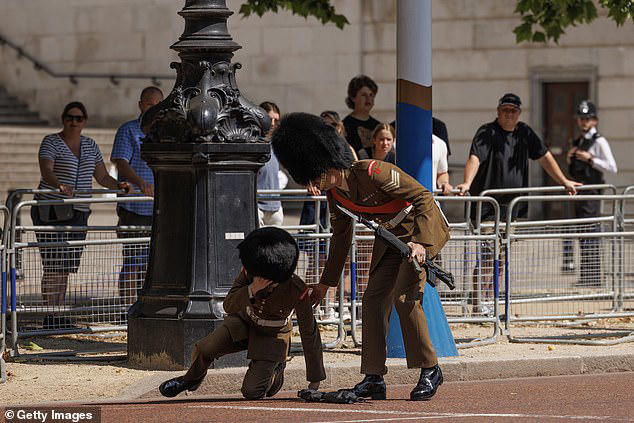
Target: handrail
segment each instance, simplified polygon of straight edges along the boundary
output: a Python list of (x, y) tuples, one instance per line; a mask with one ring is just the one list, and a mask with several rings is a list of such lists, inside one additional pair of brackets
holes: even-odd
[(56, 78), (68, 78), (71, 83), (75, 85), (78, 84), (77, 79), (81, 78), (88, 79), (108, 79), (114, 85), (118, 85), (120, 79), (149, 79), (153, 85), (160, 85), (160, 79), (171, 80), (175, 79), (175, 75), (159, 74), (136, 74), (132, 73), (128, 74), (116, 73), (96, 73), (74, 72), (59, 72), (55, 71), (16, 44), (0, 34), (0, 45), (5, 45), (17, 52), (19, 58), (23, 58), (31, 62), (36, 70), (44, 72), (50, 76)]
[[(566, 188), (563, 186), (542, 186), (540, 187), (508, 188), (499, 188), (483, 190), (480, 194), (482, 196), (487, 196), (511, 194), (529, 194), (539, 192), (539, 193), (562, 192), (566, 192)], [(575, 187), (577, 191), (605, 189), (612, 190), (613, 194), (616, 194), (617, 190), (615, 186), (611, 184), (589, 184), (587, 185), (581, 185)], [(476, 227), (479, 227), (482, 213), (482, 203), (477, 203), (476, 208)]]

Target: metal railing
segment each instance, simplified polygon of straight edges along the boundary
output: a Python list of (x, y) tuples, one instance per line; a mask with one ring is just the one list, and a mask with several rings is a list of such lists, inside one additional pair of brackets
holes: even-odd
[[(512, 332), (512, 326), (567, 320), (580, 321), (605, 317), (631, 316), (628, 311), (622, 312), (634, 294), (623, 281), (630, 273), (628, 257), (634, 256), (634, 247), (631, 242), (631, 232), (624, 232), (623, 208), (626, 201), (634, 200), (634, 195), (548, 196), (518, 197), (511, 202), (506, 222), (500, 222), (498, 202), (490, 196), (436, 197), (439, 202), (444, 203), (489, 204), (496, 213), (492, 223), (472, 222), (468, 214), (461, 220), (450, 223), (452, 237), (437, 259), (441, 266), (455, 275), (457, 289), (451, 292), (439, 285), (438, 290), (449, 322), (453, 324), (492, 324), (493, 333), (482, 338), (467, 335), (456, 343), (461, 348), (494, 343), (501, 331), (500, 315), (505, 321), (504, 334), (515, 342), (551, 342), (532, 337), (522, 340)], [(114, 329), (125, 330), (125, 319), (118, 314), (128, 306), (117, 303), (116, 279), (119, 273), (121, 256), (113, 251), (126, 245), (146, 249), (150, 238), (112, 238), (117, 229), (131, 229), (114, 226), (56, 227), (18, 225), (16, 219), (23, 208), (37, 205), (115, 203), (153, 200), (149, 197), (117, 197), (30, 201), (22, 201), (9, 211), (10, 221), (5, 218), (4, 245), (4, 267), (9, 270), (10, 285), (3, 296), (5, 306), (10, 298), (11, 328), (3, 327), (11, 336), (12, 353), (16, 354), (18, 337), (40, 334), (79, 332), (89, 333)], [(584, 292), (557, 294), (536, 291), (530, 296), (516, 294), (526, 291), (527, 285), (518, 271), (518, 258), (530, 262), (524, 255), (551, 253), (551, 260), (542, 262), (541, 270), (553, 276), (553, 252), (546, 246), (531, 247), (526, 241), (555, 240), (558, 246), (562, 239), (602, 238), (601, 256), (615, 289), (600, 293)], [(39, 265), (36, 249), (53, 246), (86, 248), (91, 261), (83, 260), (80, 277), (91, 283), (102, 283), (93, 290), (106, 289), (106, 295), (98, 294), (94, 303), (72, 304), (53, 310), (60, 315), (74, 317), (87, 327), (43, 330), (38, 327), (17, 328), (19, 317), (40, 317), (46, 310), (35, 300)], [(350, 334), (355, 345), (363, 343), (356, 331), (362, 320), (360, 309), (362, 296), (367, 282), (373, 236), (362, 226), (355, 225), (355, 235), (351, 246), (349, 260), (339, 282), (338, 293), (334, 288), (314, 313), (319, 324), (335, 327), (336, 339), (324, 342), (324, 347), (336, 347), (345, 340), (347, 324), (350, 318)], [(331, 236), (329, 229), (320, 225), (320, 204), (327, 200), (325, 196), (312, 196), (301, 190), (259, 190), (257, 200), (278, 200), (284, 203), (310, 201), (315, 203), (315, 220), (311, 224), (282, 226), (297, 239), (301, 251), (298, 272), (309, 284), (318, 284)], [(561, 219), (546, 221), (511, 221), (512, 211), (521, 201), (582, 201), (589, 199), (613, 204), (611, 214), (591, 219)], [(538, 315), (518, 314), (519, 306), (527, 305), (565, 303), (569, 306), (589, 300), (610, 303), (612, 307), (608, 312), (591, 315), (542, 313)], [(41, 244), (28, 237), (35, 232), (89, 231), (92, 237), (83, 241)], [(25, 262), (21, 284), (30, 279), (32, 293), (21, 297), (20, 308), (16, 303), (19, 293), (16, 284), (16, 258)], [(609, 226), (610, 231), (592, 232), (584, 230), (591, 225)], [(562, 191), (560, 187), (539, 187), (524, 192)], [(13, 195), (52, 192), (39, 190), (20, 190)], [(90, 190), (90, 194), (121, 193), (113, 190)], [(625, 333), (619, 342), (630, 340)], [(613, 190), (612, 186), (601, 185), (603, 189)], [(84, 299), (88, 288), (81, 292)], [(17, 234), (25, 235), (23, 241)]]
[(6, 346), (6, 314), (7, 272), (7, 246), (6, 241), (10, 218), (9, 217), (9, 209), (1, 204), (0, 207), (0, 212), (2, 215), (2, 231), (0, 235), (0, 269), (1, 273), (0, 286), (0, 314), (0, 383), (6, 382), (6, 365), (4, 359), (4, 354)]
[[(53, 200), (23, 201), (15, 205), (11, 213), (11, 226), (8, 235), (8, 246), (10, 273), (11, 315), (11, 339), (12, 355), (18, 355), (18, 337), (60, 333), (91, 333), (125, 329), (125, 322), (121, 322), (121, 315), (127, 308), (128, 304), (118, 304), (110, 298), (103, 297), (102, 293), (108, 290), (113, 291), (103, 275), (119, 274), (120, 262), (115, 263), (110, 272), (104, 271), (104, 257), (94, 259), (95, 272), (91, 274), (79, 274), (85, 277), (87, 281), (77, 281), (75, 296), (86, 300), (77, 305), (59, 304), (51, 305), (43, 303), (39, 298), (37, 286), (40, 267), (34, 249), (47, 249), (59, 257), (60, 263), (68, 259), (62, 256), (75, 249), (82, 249), (88, 246), (111, 245), (149, 244), (150, 238), (129, 238), (109, 239), (103, 236), (98, 239), (78, 240), (67, 240), (55, 242), (19, 241), (18, 233), (25, 234), (37, 231), (41, 233), (107, 231), (113, 235), (115, 229), (124, 229), (130, 231), (150, 228), (87, 226), (30, 226), (17, 224), (17, 218), (23, 208), (42, 205), (85, 204), (111, 204), (152, 201), (152, 197), (117, 197), (115, 198), (80, 198)], [(28, 317), (39, 317), (42, 315), (51, 316), (53, 324), (38, 326), (18, 326), (18, 320), (29, 322)], [(16, 259), (19, 255), (22, 259), (22, 270), (21, 283), (18, 290), (16, 270)], [(76, 327), (67, 317), (80, 318), (87, 324), (83, 327)], [(105, 314), (110, 314), (114, 319), (103, 318)], [(20, 297), (20, 307), (18, 307), (18, 297)]]
[(120, 79), (143, 79), (150, 80), (153, 85), (161, 85), (159, 80), (173, 80), (177, 77), (175, 75), (159, 74), (114, 73), (97, 73), (75, 72), (57, 72), (26, 51), (3, 35), (0, 35), (0, 46), (7, 46), (17, 53), (18, 57), (31, 62), (33, 66), (36, 70), (41, 71), (54, 78), (68, 78), (71, 83), (76, 85), (79, 79), (107, 79), (114, 85), (118, 85)]
[[(634, 232), (623, 231), (619, 213), (625, 200), (634, 200), (634, 195), (579, 195), (575, 196), (529, 196), (517, 197), (510, 202), (506, 222), (507, 230), (502, 241), (506, 251), (506, 271), (507, 309), (505, 319), (505, 333), (511, 342), (569, 343), (592, 345), (609, 345), (634, 340), (634, 330), (612, 330), (605, 329), (604, 333), (575, 334), (571, 323), (559, 324), (567, 329), (561, 333), (552, 333), (547, 336), (540, 335), (519, 337), (513, 335), (512, 322), (587, 322), (602, 319), (634, 316), (634, 310), (624, 306), (625, 302), (634, 298), (634, 291), (627, 288), (624, 277), (626, 249), (634, 238)], [(539, 201), (577, 202), (582, 201), (603, 201), (612, 203), (612, 215), (603, 217), (547, 221), (513, 222), (512, 211), (521, 203)], [(572, 280), (577, 274), (560, 274), (558, 266), (566, 253), (559, 240), (579, 240), (580, 272), (578, 281)], [(594, 340), (601, 337), (616, 338), (602, 341)]]
[[(483, 191), (478, 195), (483, 196), (490, 196), (492, 197), (506, 195), (529, 195), (539, 193), (565, 193), (566, 189), (562, 186), (546, 186), (542, 187), (512, 188), (488, 189)], [(585, 185), (577, 186), (576, 189), (579, 192), (597, 190), (610, 190), (613, 194), (617, 194), (617, 187), (611, 184), (596, 184), (594, 185)], [(476, 208), (475, 227), (478, 228), (481, 222), (482, 212), (481, 207), (482, 203), (479, 203)], [(504, 221), (500, 223), (504, 226)]]
[[(500, 312), (497, 272), (497, 258), (499, 254), (499, 240), (497, 224), (499, 220), (499, 206), (492, 197), (436, 197), (439, 202), (457, 202), (466, 203), (485, 202), (492, 205), (497, 217), (493, 232), (486, 234), (476, 234), (472, 233), (467, 222), (449, 223), (452, 234), (450, 239), (436, 260), (444, 269), (453, 273), (456, 279), (456, 290), (450, 292), (444, 284), (437, 286), (449, 323), (492, 323), (492, 336), (481, 338), (470, 338), (456, 344), (457, 348), (466, 348), (495, 343), (500, 332), (498, 316)], [(364, 289), (367, 283), (371, 257), (371, 248), (374, 238), (363, 225), (354, 225), (353, 239), (350, 254), (350, 266), (352, 270), (351, 293), (351, 336), (356, 346), (360, 346), (362, 342), (357, 335), (356, 328), (362, 323), (358, 317)], [(480, 243), (492, 243), (491, 265), (485, 266), (481, 259)], [(488, 279), (489, 284), (485, 288), (483, 279)], [(469, 304), (473, 309), (469, 311)]]

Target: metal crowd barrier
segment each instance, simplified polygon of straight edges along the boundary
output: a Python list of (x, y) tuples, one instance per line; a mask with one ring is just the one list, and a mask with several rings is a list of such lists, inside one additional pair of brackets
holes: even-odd
[[(71, 333), (92, 333), (125, 329), (126, 312), (136, 291), (122, 293), (118, 288), (122, 261), (121, 256), (123, 248), (138, 248), (140, 252), (147, 248), (150, 238), (115, 238), (116, 230), (124, 230), (129, 233), (139, 230), (150, 231), (149, 227), (85, 226), (30, 226), (17, 224), (17, 218), (23, 208), (44, 205), (119, 203), (152, 201), (152, 197), (135, 196), (110, 198), (80, 198), (53, 200), (23, 201), (15, 205), (11, 213), (11, 226), (8, 232), (8, 247), (10, 271), (11, 318), (11, 343), (13, 356), (18, 354), (18, 337)], [(76, 274), (63, 269), (58, 273), (69, 275), (65, 285), (70, 293), (63, 295), (63, 301), (50, 302), (42, 298), (42, 281), (43, 272), (38, 249), (47, 251), (49, 263), (60, 264), (69, 260), (68, 256), (85, 249)], [(32, 237), (35, 232), (43, 234), (86, 232), (90, 235), (86, 240), (65, 240), (53, 242), (39, 242)], [(22, 265), (20, 275), (15, 271), (18, 257)]]
[(6, 365), (4, 359), (4, 354), (6, 346), (6, 310), (7, 274), (7, 247), (6, 243), (9, 224), (9, 210), (5, 205), (0, 205), (0, 212), (2, 215), (2, 231), (0, 234), (0, 269), (1, 273), (0, 286), (1, 295), (0, 300), (1, 305), (0, 312), (0, 383), (6, 382)]
[[(453, 324), (487, 323), (493, 325), (493, 334), (473, 338), (470, 331), (456, 344), (460, 348), (495, 343), (500, 332), (499, 316), (505, 316), (505, 333), (515, 342), (520, 338), (511, 334), (512, 323), (553, 320), (588, 319), (588, 314), (543, 312), (539, 315), (529, 315), (520, 309), (523, 304), (544, 307), (554, 304), (575, 304), (580, 301), (593, 300), (597, 303), (610, 301), (617, 309), (601, 314), (593, 314), (591, 318), (627, 316), (633, 315), (625, 308), (634, 295), (626, 278), (634, 275), (624, 257), (632, 257), (631, 232), (622, 232), (623, 225), (634, 224), (634, 220), (622, 219), (625, 201), (634, 199), (634, 195), (574, 196), (533, 196), (516, 198), (509, 207), (509, 212), (521, 201), (577, 201), (589, 198), (614, 203), (612, 215), (590, 219), (568, 219), (534, 222), (500, 222), (498, 202), (488, 194), (525, 194), (535, 192), (562, 192), (562, 187), (540, 187), (522, 190), (490, 190), (477, 197), (435, 197), (440, 202), (475, 203), (478, 211), (473, 223), (467, 206), (464, 220), (450, 223), (452, 237), (437, 259), (440, 265), (455, 275), (457, 290), (451, 292), (441, 285), (438, 289), (449, 322)], [(9, 214), (5, 207), (5, 230), (3, 234), (3, 270), (10, 269), (10, 288), (3, 279), (3, 294), (2, 333), (6, 334), (6, 304), (11, 294), (11, 344), (16, 354), (18, 337), (40, 334), (69, 333), (91, 333), (99, 331), (125, 330), (128, 301), (122, 301), (117, 288), (121, 264), (121, 248), (147, 249), (149, 238), (114, 238), (115, 230), (136, 231), (149, 229), (140, 227), (66, 227), (18, 225), (16, 219), (22, 208), (39, 205), (110, 203), (150, 201), (151, 197), (118, 197), (36, 201), (24, 201), (16, 205)], [(526, 292), (519, 269), (535, 255), (552, 254), (552, 244), (526, 249), (526, 241), (551, 239), (558, 246), (561, 238), (572, 239), (602, 238), (602, 261), (609, 264), (608, 276), (615, 288), (606, 292), (560, 293), (554, 295), (539, 285)], [(362, 319), (360, 304), (367, 282), (373, 237), (363, 226), (356, 225), (348, 261), (337, 290), (333, 289), (315, 312), (319, 324), (336, 326), (336, 339), (325, 342), (324, 347), (336, 347), (344, 341), (349, 318), (353, 343), (361, 345), (356, 330)], [(310, 284), (318, 283), (328, 249), (331, 233), (320, 225), (320, 203), (327, 201), (325, 196), (310, 197), (305, 189), (293, 190), (259, 190), (257, 200), (278, 200), (284, 202), (315, 202), (315, 221), (310, 225), (283, 225), (297, 239), (301, 251), (298, 273)], [(36, 249), (49, 247), (86, 248), (79, 273), (69, 279), (70, 302), (52, 307), (41, 300), (38, 280), (41, 272), (40, 258)], [(33, 238), (34, 231), (49, 232), (89, 231), (89, 238), (84, 241), (71, 240), (58, 243), (38, 243)], [(70, 324), (43, 328), (38, 322), (49, 314), (70, 318)], [(480, 222), (482, 203), (492, 204), (496, 216), (491, 224)], [(610, 225), (610, 231), (591, 232), (587, 229), (598, 225)], [(580, 191), (587, 189), (607, 189), (616, 192), (612, 185), (579, 187)], [(543, 268), (552, 274), (554, 253)], [(16, 263), (19, 259), (22, 264), (21, 272), (16, 277)], [(34, 194), (38, 190), (20, 190), (16, 194)], [(90, 190), (96, 194), (119, 192), (110, 190)], [(505, 284), (498, 283), (503, 273)], [(27, 323), (18, 328), (19, 320)], [(5, 334), (0, 349), (5, 347)], [(498, 301), (502, 293), (505, 302)], [(77, 322), (84, 327), (74, 327)], [(10, 226), (6, 215), (11, 217)]]
[[(631, 262), (632, 245), (634, 231), (624, 231), (620, 212), (626, 200), (634, 200), (634, 195), (585, 195), (559, 196), (524, 196), (513, 199), (509, 205), (503, 242), (506, 253), (506, 300), (505, 333), (512, 342), (570, 343), (592, 345), (610, 345), (634, 340), (634, 330), (627, 327), (596, 327), (596, 320), (634, 316), (634, 282), (625, 278)], [(563, 219), (539, 221), (512, 222), (512, 212), (520, 203), (527, 202), (548, 201), (570, 202), (587, 201), (602, 201), (613, 204), (611, 216), (580, 219)], [(542, 324), (555, 321), (555, 327), (546, 335), (539, 333), (535, 335), (518, 336), (514, 334), (514, 323), (522, 323), (524, 333), (527, 322)], [(567, 253), (579, 258), (579, 273), (568, 273), (570, 269), (559, 267)], [(566, 240), (579, 240), (578, 251), (565, 251)], [(599, 338), (617, 338), (606, 340), (595, 340)], [(534, 324), (532, 332), (539, 330)], [(574, 333), (581, 329), (585, 334)]]
[[(438, 202), (458, 202), (466, 204), (483, 202), (493, 205), (496, 217), (492, 233), (473, 234), (469, 221), (450, 223), (451, 238), (436, 260), (439, 265), (454, 275), (456, 282), (456, 290), (451, 291), (441, 283), (437, 287), (449, 323), (492, 323), (492, 335), (461, 340), (455, 344), (459, 349), (495, 343), (499, 332), (499, 313), (498, 279), (499, 233), (498, 229), (499, 215), (499, 206), (492, 197), (435, 197)], [(357, 336), (356, 329), (361, 323), (359, 308), (364, 290), (368, 281), (372, 247), (374, 236), (366, 230), (363, 225), (354, 225), (353, 242), (350, 255), (353, 279), (351, 285), (351, 337), (357, 347), (363, 342)], [(481, 244), (486, 244), (491, 250), (487, 261), (483, 259)]]

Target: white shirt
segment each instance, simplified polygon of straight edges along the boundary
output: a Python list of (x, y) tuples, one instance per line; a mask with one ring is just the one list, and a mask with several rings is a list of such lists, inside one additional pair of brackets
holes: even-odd
[(436, 182), (437, 180), (437, 175), (448, 172), (447, 152), (447, 148), (445, 142), (440, 138), (432, 134), (432, 187), (437, 188)]
[[(602, 136), (598, 136), (588, 151), (593, 156), (592, 165), (593, 168), (601, 172), (607, 173), (616, 174), (618, 169), (614, 158), (606, 138)], [(591, 139), (597, 131), (596, 127), (594, 127), (584, 134), (584, 138)]]

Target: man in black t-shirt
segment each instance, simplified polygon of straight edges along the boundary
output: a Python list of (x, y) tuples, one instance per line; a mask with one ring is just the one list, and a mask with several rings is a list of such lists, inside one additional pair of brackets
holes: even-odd
[[(477, 131), (473, 139), (468, 159), (464, 171), (464, 182), (455, 187), (464, 195), (468, 190), (471, 195), (475, 196), (488, 189), (507, 188), (521, 188), (529, 186), (528, 159), (537, 160), (547, 173), (571, 194), (575, 194), (578, 183), (566, 178), (542, 140), (527, 124), (519, 121), (521, 110), (521, 101), (518, 95), (507, 93), (499, 101), (496, 120), (481, 126)], [(483, 275), (478, 286), (477, 267), (474, 271), (473, 286), (473, 299), (474, 313), (489, 314), (493, 309), (487, 304), (480, 306), (480, 300), (490, 299), (493, 294), (492, 275)], [(486, 242), (481, 245), (482, 258), (480, 262), (483, 269), (493, 269), (493, 246)], [(500, 219), (505, 220), (508, 206), (518, 194), (494, 196), (500, 205)], [(490, 205), (482, 203), (482, 220), (494, 220), (494, 211)], [(525, 215), (526, 207), (522, 209), (515, 209), (513, 218)], [(500, 264), (500, 275), (504, 269)]]
[[(526, 123), (519, 121), (521, 110), (521, 101), (519, 96), (510, 93), (504, 95), (499, 101), (496, 120), (481, 126), (477, 131), (473, 139), (468, 159), (464, 171), (464, 182), (456, 187), (463, 194), (469, 191), (471, 195), (477, 195), (487, 189), (528, 187), (528, 159), (537, 160), (544, 169), (556, 182), (565, 187), (569, 194), (576, 194), (576, 187), (580, 184), (566, 178), (542, 140)], [(501, 219), (505, 218), (507, 205), (517, 195), (507, 195), (497, 198), (501, 208)], [(494, 218), (490, 206), (485, 214), (483, 206), (483, 220)]]
[(371, 116), (370, 113), (374, 105), (374, 99), (378, 91), (378, 87), (374, 81), (369, 77), (365, 75), (357, 75), (349, 81), (345, 103), (353, 111), (343, 119), (346, 135), (346, 139), (353, 149), (357, 153), (361, 150), (365, 150), (368, 156), (372, 158), (372, 145), (371, 134), (380, 122)]

